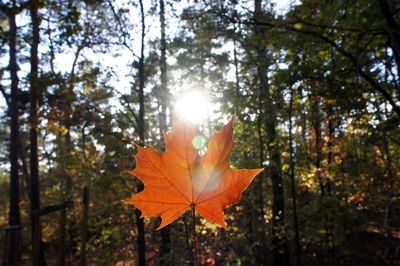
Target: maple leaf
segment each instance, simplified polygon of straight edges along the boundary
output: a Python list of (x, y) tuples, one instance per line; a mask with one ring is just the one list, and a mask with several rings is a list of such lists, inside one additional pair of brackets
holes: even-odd
[(239, 201), (242, 193), (257, 174), (261, 172), (264, 168), (233, 170), (230, 165), (229, 157), (236, 143), (233, 139), (233, 119), (219, 131), (214, 134), (209, 143), (205, 154), (201, 157), (193, 142), (201, 135), (197, 126), (188, 122), (178, 122), (173, 125), (172, 131), (164, 135), (166, 147), (165, 152), (162, 154), (152, 147), (138, 147), (138, 151), (135, 156), (136, 164), (135, 170), (128, 171), (144, 183), (144, 190), (125, 201), (141, 210), (143, 216), (161, 216), (162, 221), (158, 229), (171, 223), (187, 211), (192, 208), (208, 220), (227, 228), (223, 217), (225, 208)]

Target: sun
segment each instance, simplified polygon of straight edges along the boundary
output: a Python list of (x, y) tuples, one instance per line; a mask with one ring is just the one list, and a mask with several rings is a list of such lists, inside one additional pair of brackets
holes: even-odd
[(206, 120), (210, 112), (211, 105), (208, 98), (206, 94), (200, 91), (196, 90), (190, 90), (182, 93), (178, 96), (175, 109), (177, 114), (178, 114), (179, 118), (195, 123), (200, 123)]

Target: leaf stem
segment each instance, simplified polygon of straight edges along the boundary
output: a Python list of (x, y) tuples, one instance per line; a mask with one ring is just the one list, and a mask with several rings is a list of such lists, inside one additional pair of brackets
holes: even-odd
[(197, 243), (196, 228), (195, 212), (195, 208), (193, 205), (192, 209), (192, 213), (193, 227), (193, 232), (192, 230), (194, 246), (193, 252), (195, 264), (195, 266), (199, 266), (198, 255), (198, 247)]

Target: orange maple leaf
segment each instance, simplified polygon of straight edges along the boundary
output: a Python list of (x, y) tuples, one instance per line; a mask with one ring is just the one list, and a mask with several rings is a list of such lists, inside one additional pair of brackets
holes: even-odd
[(264, 168), (233, 170), (230, 166), (229, 157), (236, 143), (233, 139), (233, 119), (219, 131), (214, 134), (209, 143), (205, 154), (201, 157), (193, 142), (195, 138), (201, 135), (197, 125), (186, 122), (175, 123), (171, 132), (165, 134), (166, 151), (162, 154), (152, 147), (138, 147), (138, 151), (135, 156), (136, 166), (130, 173), (140, 179), (144, 184), (144, 190), (125, 201), (141, 210), (143, 216), (161, 216), (162, 220), (159, 229), (171, 223), (187, 211), (192, 208), (208, 220), (227, 228), (223, 218), (223, 209), (239, 201), (242, 193), (257, 174), (261, 172)]

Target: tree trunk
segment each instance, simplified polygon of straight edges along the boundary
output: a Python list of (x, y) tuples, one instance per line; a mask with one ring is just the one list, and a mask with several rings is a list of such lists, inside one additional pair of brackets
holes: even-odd
[(32, 36), (31, 55), (30, 62), (31, 66), (30, 79), (30, 144), (30, 194), (31, 204), (30, 208), (31, 212), (31, 235), (33, 259), (33, 265), (45, 265), (45, 262), (43, 252), (41, 245), (41, 237), (40, 218), (38, 215), (34, 215), (33, 212), (40, 209), (40, 195), (39, 180), (38, 157), (38, 139), (37, 135), (38, 127), (38, 104), (39, 106), (38, 95), (40, 89), (38, 85), (38, 48), (40, 40), (39, 25), (40, 27), (40, 20), (38, 16), (38, 4), (37, 0), (32, 0), (30, 3), (30, 12), (32, 24)]
[(313, 111), (312, 120), (312, 125), (314, 134), (315, 148), (315, 163), (317, 180), (318, 180), (320, 188), (321, 199), (323, 199), (325, 195), (325, 186), (323, 180), (321, 176), (321, 162), (322, 158), (321, 129), (321, 124), (319, 100), (315, 99), (313, 103), (313, 107), (312, 113)]
[(17, 73), (18, 69), (16, 50), (16, 40), (17, 36), (16, 15), (15, 11), (16, 7), (16, 1), (14, 0), (13, 3), (13, 7), (8, 15), (10, 31), (9, 32), (9, 65), (11, 80), (10, 114), (11, 117), (10, 124), (11, 131), (10, 132), (10, 163), (11, 167), (10, 178), (10, 198), (9, 221), (9, 227), (10, 227), (7, 246), (7, 255), (8, 253), (7, 263), (11, 265), (17, 265), (18, 263), (20, 250), (19, 247), (19, 237), (20, 217), (19, 202), (20, 198), (19, 191), (19, 169), (18, 161), (19, 139), (19, 125), (18, 102), (18, 85), (19, 81)]
[[(243, 118), (242, 117), (242, 113), (240, 109), (238, 109), (242, 101), (241, 91), (240, 82), (240, 68), (238, 50), (238, 45), (237, 36), (232, 37), (233, 45), (233, 61), (235, 73), (235, 93), (234, 91), (235, 99), (235, 110), (234, 110), (240, 122)], [(236, 25), (234, 25), (234, 32), (236, 35)]]
[(301, 249), (299, 233), (298, 219), (297, 210), (297, 195), (296, 190), (295, 167), (294, 156), (293, 137), (292, 130), (293, 126), (292, 123), (293, 109), (294, 91), (291, 87), (291, 93), (289, 107), (289, 142), (290, 164), (290, 173), (291, 187), (293, 215), (293, 221), (295, 236), (295, 245), (296, 265), (301, 266)]
[(65, 186), (65, 196), (64, 200), (70, 200), (72, 196), (72, 177), (66, 169), (68, 165), (67, 163), (68, 159), (71, 154), (73, 148), (73, 144), (71, 138), (72, 117), (73, 113), (73, 109), (72, 104), (75, 99), (74, 93), (73, 89), (75, 84), (75, 69), (77, 65), (78, 59), (85, 45), (80, 44), (75, 52), (74, 60), (69, 74), (69, 78), (68, 83), (66, 87), (66, 93), (64, 101), (65, 107), (63, 122), (65, 127), (66, 131), (64, 138), (65, 147), (62, 148), (62, 154), (63, 160), (61, 164), (64, 172)]
[[(322, 148), (323, 144), (322, 135), (321, 115), (320, 111), (321, 105), (317, 95), (316, 98), (313, 104), (313, 110), (312, 125), (315, 136), (315, 162), (316, 174), (320, 189), (320, 200), (324, 231), (324, 240), (323, 246), (328, 253), (330, 253), (330, 244), (331, 246), (329, 223), (329, 201), (328, 199), (330, 191), (330, 184), (326, 177), (322, 175), (322, 167), (323, 153)], [(332, 259), (331, 254), (321, 257), (323, 263), (327, 263)], [(329, 113), (328, 115), (328, 128), (329, 126)]]
[[(165, 24), (165, 11), (164, 0), (160, 0), (160, 18), (161, 40), (160, 38), (161, 46), (161, 58), (160, 62), (161, 78), (161, 87), (159, 93), (159, 103), (161, 108), (160, 113), (160, 130), (161, 136), (163, 131), (167, 130), (167, 97), (168, 93), (167, 86), (167, 72), (166, 51), (167, 47), (166, 43)], [(161, 229), (160, 261), (160, 265), (169, 265), (173, 264), (172, 262), (171, 245), (171, 234), (170, 225), (169, 225)]]
[[(145, 27), (145, 16), (143, 6), (143, 2), (144, 1), (140, 0), (141, 23), (142, 27), (141, 34), (141, 51), (139, 61), (138, 77), (139, 87), (139, 104), (138, 129), (138, 133), (140, 140), (140, 144), (144, 146), (145, 140), (144, 113), (144, 85), (145, 81), (144, 70), (144, 49)], [(139, 256), (138, 261), (138, 265), (142, 266), (146, 265), (145, 256), (145, 239), (144, 222), (141, 216), (141, 211), (137, 209), (135, 210), (136, 216), (136, 222), (138, 233), (137, 243)], [(142, 191), (144, 187), (142, 183), (137, 183), (137, 192)]]
[(160, 17), (161, 39), (160, 38), (161, 45), (161, 58), (160, 63), (161, 79), (160, 100), (161, 111), (160, 114), (160, 126), (162, 130), (167, 130), (167, 97), (168, 93), (167, 86), (167, 70), (166, 53), (167, 47), (165, 30), (166, 26), (165, 21), (165, 17), (164, 0), (160, 0)]
[[(281, 266), (290, 265), (289, 255), (285, 229), (285, 209), (283, 183), (281, 171), (280, 152), (276, 130), (276, 115), (271, 93), (270, 94), (269, 82), (267, 74), (268, 70), (268, 55), (264, 44), (262, 41), (265, 37), (264, 27), (256, 24), (255, 31), (257, 41), (256, 45), (257, 55), (260, 61), (257, 65), (257, 72), (259, 80), (260, 92), (260, 96), (263, 100), (264, 120), (264, 129), (266, 133), (266, 139), (267, 149), (270, 160), (269, 169), (271, 177), (273, 193), (272, 226), (272, 264)], [(256, 21), (262, 21), (262, 13), (261, 0), (255, 0), (254, 13), (254, 17)]]
[(58, 266), (65, 266), (66, 264), (67, 242), (66, 244), (66, 218), (67, 220), (66, 208), (64, 208), (60, 210), (59, 219), (59, 242), (58, 261)]
[[(74, 59), (69, 75), (68, 83), (66, 86), (65, 98), (63, 99), (64, 109), (64, 114), (63, 121), (66, 132), (63, 137), (64, 143), (60, 150), (61, 158), (61, 167), (63, 172), (62, 179), (64, 190), (62, 195), (61, 193), (62, 201), (68, 201), (72, 200), (73, 196), (73, 177), (68, 170), (68, 168), (70, 165), (70, 159), (73, 149), (73, 143), (71, 137), (72, 120), (73, 110), (73, 103), (75, 99), (74, 91), (75, 79), (75, 71), (78, 61), (79, 57), (81, 53), (84, 48), (85, 41), (82, 41), (75, 52)], [(74, 250), (76, 243), (73, 239), (74, 239), (76, 221), (74, 212), (69, 212), (69, 215), (65, 216), (66, 230), (70, 243), (67, 247), (65, 251), (66, 262), (68, 265), (68, 254)]]
[[(257, 180), (256, 178), (257, 184), (255, 194), (256, 196), (255, 203), (258, 207), (256, 210), (256, 220), (262, 223), (257, 222), (253, 230), (255, 233), (255, 250), (256, 256), (255, 255), (256, 263), (261, 265), (265, 265), (267, 261), (264, 252), (266, 248), (266, 244), (265, 219), (265, 213), (264, 209), (265, 205), (264, 200), (263, 186), (266, 177), (265, 172), (262, 172)], [(265, 145), (263, 131), (263, 98), (260, 94), (258, 101), (258, 112), (257, 123), (257, 133), (259, 145), (259, 161), (260, 167), (264, 167), (265, 156)]]
[(88, 235), (88, 222), (89, 202), (89, 187), (85, 186), (83, 189), (82, 203), (83, 207), (82, 211), (81, 232), (81, 246), (80, 261), (79, 265), (81, 266), (85, 266), (86, 264), (86, 247)]

